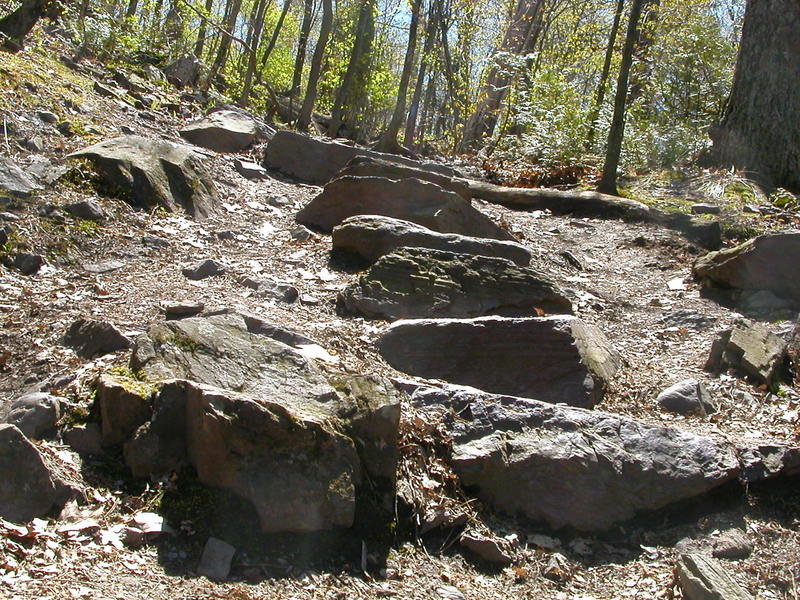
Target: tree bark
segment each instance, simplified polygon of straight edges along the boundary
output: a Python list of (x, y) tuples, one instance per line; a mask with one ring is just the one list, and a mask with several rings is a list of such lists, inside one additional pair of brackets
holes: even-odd
[(721, 121), (711, 132), (713, 144), (709, 163), (726, 168), (733, 167), (744, 170), (767, 189), (782, 187), (796, 192), (800, 192), (800, 42), (800, 4), (795, 0), (748, 0), (745, 13), (741, 42), (731, 93)]
[(397, 100), (390, 123), (376, 146), (376, 150), (383, 152), (400, 153), (398, 139), (399, 131), (405, 115), (406, 97), (413, 68), (420, 9), (422, 4), (422, 0), (411, 0), (412, 9), (407, 48), (397, 96)]
[(266, 66), (268, 60), (276, 44), (284, 23), (287, 14), (291, 6), (292, 0), (285, 0), (281, 13), (269, 41), (262, 57), (259, 69), (259, 73), (262, 73)]
[(633, 57), (633, 51), (637, 36), (639, 19), (641, 15), (644, 0), (633, 0), (630, 13), (628, 26), (617, 85), (614, 107), (614, 112), (609, 133), (602, 178), (598, 186), (598, 192), (613, 195), (618, 195), (617, 184), (617, 172), (624, 133), (629, 76)]
[(416, 125), (428, 63), (429, 57), (435, 41), (437, 28), (436, 15), (434, 9), (435, 3), (439, 0), (431, 0), (428, 12), (428, 21), (426, 25), (425, 40), (419, 66), (416, 83), (409, 108), (404, 135), (404, 144), (409, 148), (413, 148), (416, 129)]
[(313, 13), (313, 0), (304, 0), (304, 12), (298, 39), (298, 47), (293, 70), (292, 86), (290, 92), (290, 98), (294, 98), (300, 91), (301, 86), (302, 72), (305, 60)]
[(257, 52), (261, 39), (266, 9), (269, 0), (257, 0), (253, 13), (252, 33), (250, 41), (251, 50), (248, 53), (248, 62), (245, 75), (245, 79), (240, 97), (240, 103), (244, 106), (248, 105), (253, 83), (253, 79), (258, 60)]
[[(211, 69), (211, 75), (208, 81), (213, 81), (218, 73), (225, 68), (231, 44), (231, 37), (227, 35), (222, 35), (216, 57)], [(226, 17), (224, 21), (224, 27), (227, 32), (234, 36), (236, 23), (243, 0), (229, 0), (226, 13)]]
[(598, 85), (594, 104), (588, 120), (590, 124), (585, 143), (585, 150), (590, 151), (594, 144), (599, 115), (601, 109), (605, 98), (606, 89), (612, 61), (617, 36), (624, 7), (625, 0), (617, 0), (616, 8), (607, 46), (602, 70)]
[(317, 86), (321, 69), (322, 61), (332, 26), (333, 17), (332, 0), (322, 0), (323, 8), (323, 14), (321, 23), (319, 36), (312, 59), (308, 82), (305, 96), (297, 123), (297, 128), (301, 130), (306, 130), (310, 124), (311, 116), (317, 97)]
[(201, 19), (194, 50), (195, 57), (202, 59), (207, 33), (208, 19), (206, 15), (210, 14), (213, 7), (214, 0), (206, 0), (205, 5), (205, 13)]
[(4, 17), (0, 18), (0, 33), (14, 42), (21, 42), (29, 33), (40, 19), (45, 16), (53, 4), (53, 0), (24, 0), (18, 8)]

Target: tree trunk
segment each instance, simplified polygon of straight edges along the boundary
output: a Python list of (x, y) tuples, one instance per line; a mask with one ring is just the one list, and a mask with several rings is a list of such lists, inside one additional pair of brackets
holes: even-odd
[(617, 184), (617, 174), (625, 124), (628, 84), (633, 55), (633, 49), (637, 38), (638, 24), (642, 9), (644, 0), (633, 0), (631, 8), (615, 98), (613, 118), (609, 133), (602, 178), (598, 186), (598, 192), (613, 195), (618, 195)]
[(268, 0), (257, 0), (254, 8), (252, 25), (253, 29), (249, 44), (251, 48), (248, 54), (248, 61), (243, 88), (239, 100), (243, 106), (247, 106), (252, 89), (253, 79), (258, 60), (257, 52), (260, 42), (263, 28), (264, 18)]
[(44, 17), (51, 5), (53, 0), (24, 0), (18, 8), (9, 14), (0, 19), (0, 33), (14, 42), (21, 42), (33, 28), (40, 18)]
[[(208, 20), (207, 16), (203, 16), (201, 19), (194, 51), (195, 56), (202, 59), (207, 34)], [(206, 0), (205, 5), (205, 15), (211, 15), (214, 0)]]
[(625, 0), (617, 0), (616, 8), (607, 46), (602, 70), (597, 90), (594, 104), (588, 120), (589, 124), (589, 128), (584, 146), (587, 152), (591, 150), (594, 144), (599, 115), (601, 109), (605, 98), (605, 94), (618, 32), (624, 7)]
[(645, 94), (652, 77), (652, 62), (650, 58), (650, 52), (656, 40), (656, 30), (658, 25), (661, 0), (645, 0), (642, 9), (637, 38), (634, 47), (633, 53), (636, 67), (632, 69), (627, 102), (629, 106)]
[(297, 123), (297, 128), (301, 130), (306, 130), (310, 124), (311, 116), (317, 97), (317, 86), (319, 78), (324, 54), (332, 26), (333, 17), (332, 0), (322, 0), (323, 8), (323, 14), (321, 23), (319, 36), (312, 59), (308, 82), (305, 96)]
[(782, 187), (796, 192), (800, 191), (800, 60), (800, 4), (795, 0), (748, 0), (746, 8), (740, 48), (731, 93), (720, 123), (710, 131), (713, 144), (710, 162), (724, 168), (734, 167), (745, 170), (765, 188)]
[[(259, 69), (259, 74), (263, 73), (269, 58), (276, 44), (284, 23), (287, 14), (291, 6), (292, 0), (285, 0), (281, 13), (262, 57)], [(259, 76), (259, 82), (260, 80), (260, 74)]]
[(404, 143), (406, 147), (413, 148), (416, 129), (416, 125), (423, 88), (428, 65), (429, 56), (432, 50), (435, 41), (437, 28), (436, 15), (434, 8), (437, 0), (431, 0), (428, 12), (428, 21), (426, 25), (425, 40), (421, 57), (416, 83), (409, 108), (404, 135)]
[(132, 19), (135, 15), (138, 8), (138, 4), (139, 0), (129, 0), (125, 15), (126, 19)]
[(364, 67), (365, 56), (369, 53), (374, 37), (374, 18), (375, 0), (362, 0), (356, 27), (356, 34), (346, 70), (338, 89), (331, 111), (331, 120), (327, 132), (329, 137), (336, 137), (342, 122), (342, 114), (347, 96), (350, 91), (359, 69)]
[[(460, 146), (460, 152), (474, 151), (486, 136), (491, 134), (496, 126), (502, 101), (507, 95), (510, 77), (504, 70), (495, 65), (490, 69), (476, 109), (467, 121)], [(538, 37), (539, 16), (545, 0), (519, 0), (510, 23), (507, 28), (500, 51), (518, 55), (534, 45)]]
[(313, 0), (304, 0), (304, 8), (303, 17), (298, 40), (298, 47), (293, 70), (292, 86), (290, 92), (290, 98), (293, 99), (300, 92), (303, 66), (304, 66), (306, 52), (313, 14)]
[(224, 21), (224, 29), (229, 35), (223, 34), (220, 43), (215, 60), (211, 69), (211, 75), (209, 78), (209, 82), (213, 81), (219, 72), (224, 69), (228, 56), (231, 44), (231, 35), (234, 35), (237, 20), (242, 3), (242, 0), (229, 0), (226, 13), (226, 17)]
[(400, 150), (398, 140), (399, 131), (405, 115), (406, 98), (413, 68), (420, 9), (422, 4), (422, 0), (411, 0), (412, 10), (409, 31), (409, 37), (397, 97), (397, 101), (389, 125), (376, 146), (376, 151), (396, 153)]

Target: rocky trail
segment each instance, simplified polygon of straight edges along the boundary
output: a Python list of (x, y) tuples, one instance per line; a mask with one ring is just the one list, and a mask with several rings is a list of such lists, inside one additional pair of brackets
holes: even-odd
[(34, 48), (0, 63), (3, 154), (0, 158), (0, 417), (0, 596), (14, 598), (166, 599), (347, 598), (797, 598), (800, 591), (800, 390), (797, 386), (800, 235), (796, 215), (763, 208), (765, 234), (746, 242), (720, 238), (720, 223), (738, 209), (721, 196), (691, 197), (700, 216), (590, 193), (517, 189), (488, 184), (471, 165), (403, 159), (281, 129), (205, 93), (174, 87), (157, 68), (112, 72), (90, 61), (55, 60)]

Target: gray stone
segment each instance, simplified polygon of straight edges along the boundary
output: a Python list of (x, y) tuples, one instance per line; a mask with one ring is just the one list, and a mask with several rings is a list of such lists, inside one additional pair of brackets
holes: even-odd
[(267, 280), (247, 277), (241, 280), (242, 285), (255, 291), (260, 295), (268, 298), (272, 298), (287, 303), (294, 303), (299, 297), (299, 291), (296, 287), (286, 284), (277, 283)]
[(105, 187), (114, 195), (138, 207), (152, 209), (160, 206), (171, 212), (185, 211), (197, 219), (201, 219), (214, 212), (218, 197), (213, 181), (203, 162), (202, 157), (189, 147), (161, 140), (153, 140), (137, 136), (121, 136), (89, 147), (71, 154), (66, 158), (86, 158), (92, 161)]
[(720, 214), (722, 208), (718, 205), (705, 203), (700, 203), (691, 205), (691, 213), (700, 215), (707, 214), (714, 214), (712, 215)]
[(307, 241), (313, 237), (314, 235), (310, 230), (303, 226), (301, 224), (290, 231), (291, 238), (295, 241)]
[(786, 361), (786, 342), (757, 322), (741, 319), (737, 319), (730, 330), (722, 331), (714, 341), (705, 368), (711, 372), (718, 373), (728, 369), (732, 369), (747, 377), (754, 379), (757, 383), (765, 383), (770, 387), (782, 378)]
[(516, 242), (495, 240), (486, 238), (440, 233), (408, 221), (387, 217), (368, 215), (349, 217), (333, 229), (332, 243), (334, 249), (355, 253), (371, 263), (401, 247), (421, 247), (430, 249), (508, 259), (521, 266), (529, 265), (532, 256), (530, 251)]
[(160, 303), (160, 308), (164, 311), (166, 319), (180, 319), (195, 316), (203, 311), (205, 307), (204, 303), (199, 301), (185, 301), (181, 302), (177, 301), (168, 301)]
[(205, 576), (213, 580), (222, 580), (228, 577), (230, 571), (232, 559), (236, 552), (236, 548), (224, 541), (213, 537), (209, 537), (204, 547), (197, 570), (198, 575)]
[(211, 259), (206, 259), (193, 266), (182, 269), (182, 274), (189, 279), (194, 280), (200, 280), (225, 274), (230, 268), (228, 265)]
[(413, 222), (433, 230), (445, 233), (454, 233), (470, 236), (514, 241), (513, 236), (493, 222), (485, 215), (473, 207), (459, 195), (445, 190), (435, 184), (414, 179), (393, 180), (376, 177), (341, 177), (327, 184), (321, 193), (303, 208), (297, 215), (297, 222), (329, 232), (347, 218), (359, 215), (381, 215)]
[(686, 600), (753, 600), (752, 596), (735, 582), (727, 573), (718, 562), (711, 558), (698, 554), (681, 554), (676, 570), (678, 583)]
[(709, 283), (725, 288), (733, 288), (739, 290), (768, 290), (779, 296), (793, 301), (796, 305), (800, 305), (800, 280), (797, 276), (797, 266), (800, 262), (800, 233), (778, 233), (759, 236), (736, 247), (710, 253), (700, 258), (695, 262), (693, 270), (697, 277)]
[(340, 375), (333, 381), (295, 349), (270, 337), (251, 332), (246, 318), (235, 313), (165, 322), (152, 327), (146, 337), (138, 340), (130, 364), (153, 381), (180, 379), (165, 384), (154, 403), (152, 420), (140, 428), (125, 446), (126, 461), (137, 476), (159, 476), (185, 463), (194, 467), (201, 482), (230, 490), (251, 502), (258, 513), (263, 531), (314, 531), (352, 526), (355, 518), (355, 500), (364, 472), (385, 481), (392, 498), (401, 405), (390, 383), (377, 379)]
[(58, 398), (49, 394), (40, 392), (25, 395), (12, 402), (10, 410), (4, 419), (6, 423), (14, 425), (27, 437), (33, 439), (41, 439), (53, 431), (61, 415), (61, 406)]
[(380, 354), (391, 366), (408, 374), (425, 378), (434, 378), (495, 393), (528, 397), (547, 402), (589, 407), (601, 402), (608, 383), (619, 367), (620, 357), (600, 330), (571, 315), (539, 318), (482, 317), (474, 319), (434, 319), (399, 321), (390, 326), (379, 342)]
[(168, 81), (177, 87), (184, 87), (196, 85), (198, 83), (203, 67), (201, 61), (196, 57), (192, 55), (185, 55), (172, 62), (163, 69), (163, 73), (166, 77)]
[(722, 532), (718, 538), (713, 542), (712, 556), (715, 558), (722, 558), (734, 560), (746, 558), (752, 553), (754, 548), (752, 543), (747, 538), (744, 532), (734, 529)]
[(393, 179), (415, 178), (437, 184), (444, 189), (457, 193), (467, 200), (472, 199), (467, 180), (437, 172), (399, 163), (392, 160), (386, 160), (369, 156), (357, 156), (350, 160), (344, 169), (337, 173), (336, 177), (349, 176), (372, 176)]
[(457, 175), (452, 168), (436, 163), (414, 161), (400, 156), (381, 153), (331, 140), (313, 138), (304, 134), (287, 130), (277, 131), (269, 142), (263, 164), (266, 168), (280, 171), (285, 174), (311, 184), (322, 185), (328, 182), (356, 156), (368, 156), (443, 174), (449, 177)]
[(488, 562), (502, 564), (511, 564), (514, 559), (514, 553), (510, 543), (506, 541), (478, 534), (471, 534), (465, 533), (460, 536), (459, 543), (471, 552)]
[(147, 247), (153, 249), (164, 249), (170, 247), (171, 243), (168, 239), (162, 237), (149, 234), (142, 235), (142, 244)]
[(440, 317), (471, 317), (495, 314), (510, 316), (536, 316), (538, 309), (547, 313), (572, 313), (571, 302), (557, 286), (535, 270), (518, 266), (506, 259), (446, 252), (424, 248), (401, 248), (382, 257), (364, 274), (339, 294), (340, 307), (346, 311), (358, 313), (370, 318), (393, 320), (405, 318)]
[(234, 159), (234, 166), (237, 172), (245, 178), (253, 180), (267, 179), (271, 179), (267, 171), (262, 167), (256, 163), (251, 162), (240, 159)]
[(56, 114), (50, 111), (43, 110), (41, 111), (37, 111), (37, 115), (41, 121), (45, 123), (52, 124), (58, 122), (59, 118)]
[(111, 86), (104, 85), (99, 82), (95, 81), (93, 88), (95, 92), (99, 95), (104, 97), (115, 98), (121, 98), (125, 95), (123, 91)]
[(703, 330), (712, 326), (718, 320), (715, 318), (690, 309), (681, 309), (664, 315), (658, 322), (666, 327), (683, 328), (697, 330)]
[(50, 470), (36, 447), (14, 425), (0, 424), (0, 471), (3, 475), (0, 479), (0, 517), (10, 521), (20, 523), (59, 512), (74, 492)]
[(703, 384), (694, 379), (689, 379), (675, 384), (664, 390), (657, 396), (656, 401), (663, 410), (683, 415), (707, 415), (716, 412), (717, 408), (711, 399), (709, 392)]
[(73, 322), (61, 340), (62, 345), (73, 348), (79, 356), (89, 359), (97, 355), (103, 355), (120, 350), (128, 349), (131, 345), (131, 340), (120, 332), (114, 325), (107, 322), (81, 318)]
[(38, 153), (43, 151), (45, 147), (43, 139), (39, 136), (31, 136), (33, 137), (26, 138), (23, 142), (23, 146), (29, 151)]
[(85, 200), (65, 205), (65, 210), (74, 217), (81, 219), (92, 221), (101, 221), (105, 219), (105, 214), (101, 206), (95, 200)]
[(38, 254), (26, 253), (16, 253), (11, 261), (11, 266), (26, 275), (32, 275), (37, 273), (45, 263), (44, 257)]
[(149, 420), (152, 412), (151, 401), (151, 389), (140, 382), (121, 377), (102, 375), (96, 385), (96, 401), (100, 411), (102, 432), (102, 446), (114, 446), (124, 443), (142, 425)]
[(632, 518), (641, 511), (653, 511), (683, 500), (699, 496), (736, 478), (739, 471), (739, 462), (733, 448), (723, 443), (678, 430), (650, 425), (607, 413), (539, 402), (534, 400), (486, 394), (463, 388), (420, 388), (412, 396), (413, 404), (441, 423), (452, 439), (452, 467), (464, 485), (497, 510), (543, 522), (555, 529), (566, 527), (588, 532), (603, 531)]
[(740, 478), (745, 485), (783, 476), (794, 476), (800, 474), (800, 446), (770, 445), (758, 445), (760, 446), (739, 448), (738, 453), (742, 468)]
[(0, 191), (21, 198), (26, 198), (42, 188), (37, 181), (27, 173), (13, 161), (9, 158), (5, 156), (0, 156)]
[(99, 423), (88, 423), (76, 425), (65, 430), (62, 435), (64, 442), (77, 453), (82, 456), (94, 456), (103, 454), (102, 439), (102, 433)]
[(43, 156), (35, 156), (25, 170), (30, 175), (40, 182), (43, 186), (51, 186), (63, 176), (70, 171), (70, 167), (66, 165), (55, 164), (47, 158)]
[(63, 121), (56, 126), (56, 130), (60, 133), (65, 137), (70, 138), (76, 135), (75, 127), (71, 121)]
[(198, 121), (191, 123), (179, 131), (182, 137), (193, 144), (219, 152), (230, 153), (240, 152), (249, 146), (257, 139), (257, 125), (254, 119), (242, 111), (224, 110), (212, 113)]

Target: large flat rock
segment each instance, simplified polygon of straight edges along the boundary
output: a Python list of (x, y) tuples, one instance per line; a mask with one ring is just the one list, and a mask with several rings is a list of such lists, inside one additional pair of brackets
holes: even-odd
[(359, 215), (380, 215), (413, 222), (435, 231), (502, 240), (514, 240), (513, 236), (503, 229), (457, 194), (443, 189), (438, 185), (412, 178), (396, 180), (379, 177), (357, 177), (347, 176), (333, 180), (325, 186), (322, 192), (308, 203), (297, 215), (297, 222), (329, 232), (347, 218)]
[(92, 162), (104, 186), (109, 193), (141, 208), (152, 209), (160, 206), (171, 212), (184, 211), (198, 219), (204, 218), (214, 212), (218, 197), (213, 181), (200, 156), (191, 147), (162, 140), (150, 139), (138, 136), (121, 136), (89, 147), (71, 154), (66, 158), (86, 158)]
[(393, 218), (373, 215), (361, 215), (348, 218), (334, 228), (332, 234), (333, 249), (353, 253), (371, 263), (401, 247), (418, 247), (466, 254), (470, 254), (508, 259), (520, 266), (529, 265), (532, 256), (531, 252), (523, 246), (515, 242), (437, 232), (412, 222)]
[(470, 390), (450, 388), (419, 388), (412, 397), (415, 406), (440, 416), (453, 440), (451, 464), (465, 486), (475, 491), (479, 498), (501, 511), (543, 522), (556, 529), (568, 527), (587, 532), (602, 531), (631, 518), (641, 511), (651, 511), (704, 494), (737, 477), (740, 468), (735, 450), (729, 445), (675, 429), (654, 426), (606, 413), (544, 403), (527, 399), (486, 394)]
[(602, 400), (607, 384), (619, 367), (620, 357), (599, 329), (571, 315), (538, 318), (483, 317), (472, 319), (428, 319), (399, 321), (391, 325), (379, 341), (379, 352), (391, 366), (410, 375), (438, 379), (495, 393), (526, 397), (552, 403), (564, 403), (572, 406), (591, 407)]
[(800, 277), (797, 276), (800, 263), (800, 233), (779, 233), (759, 236), (735, 247), (710, 253), (696, 260), (693, 270), (696, 276), (717, 286), (739, 290), (768, 290), (779, 296), (792, 300), (796, 305), (800, 306)]
[(472, 199), (467, 180), (424, 168), (422, 163), (415, 166), (400, 163), (394, 158), (387, 160), (370, 156), (356, 156), (348, 162), (344, 169), (337, 173), (336, 177), (349, 176), (373, 176), (393, 179), (414, 178), (434, 183), (446, 190), (456, 192), (467, 200)]
[(181, 137), (196, 145), (219, 152), (228, 153), (240, 152), (249, 146), (256, 140), (258, 133), (258, 126), (255, 120), (242, 111), (220, 110), (188, 125), (179, 131)]
[(391, 320), (410, 318), (472, 317), (494, 314), (521, 316), (537, 316), (537, 309), (547, 313), (572, 313), (572, 303), (555, 284), (540, 273), (530, 268), (520, 267), (508, 260), (467, 254), (459, 254), (424, 248), (399, 248), (393, 253), (383, 256), (365, 273), (339, 294), (341, 308), (369, 317)]
[(263, 164), (267, 168), (274, 169), (304, 182), (320, 185), (327, 183), (356, 156), (365, 156), (397, 163), (428, 171), (439, 173), (449, 177), (456, 176), (454, 169), (437, 163), (415, 161), (399, 156), (381, 153), (328, 139), (314, 138), (298, 132), (284, 130), (277, 132), (268, 144)]

